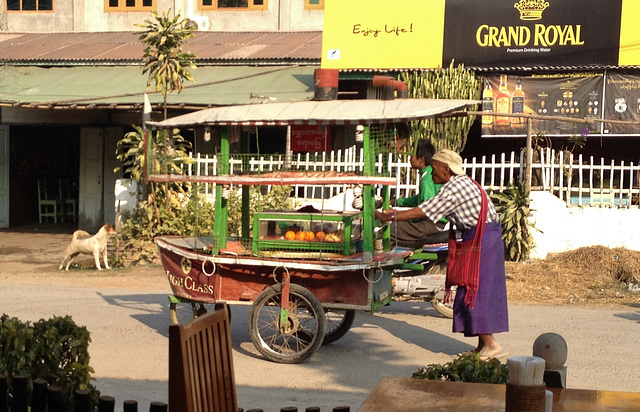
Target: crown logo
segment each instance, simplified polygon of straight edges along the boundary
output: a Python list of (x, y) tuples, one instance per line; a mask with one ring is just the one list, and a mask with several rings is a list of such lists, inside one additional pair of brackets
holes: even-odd
[(542, 18), (542, 14), (545, 9), (549, 7), (549, 3), (543, 0), (520, 0), (519, 2), (514, 4), (514, 8), (518, 9), (520, 13), (520, 20), (539, 20)]

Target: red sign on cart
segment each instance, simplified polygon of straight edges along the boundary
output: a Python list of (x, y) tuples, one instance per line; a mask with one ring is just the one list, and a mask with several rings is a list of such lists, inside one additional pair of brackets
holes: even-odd
[(330, 128), (319, 125), (291, 125), (291, 150), (294, 152), (307, 152), (326, 151), (331, 150)]

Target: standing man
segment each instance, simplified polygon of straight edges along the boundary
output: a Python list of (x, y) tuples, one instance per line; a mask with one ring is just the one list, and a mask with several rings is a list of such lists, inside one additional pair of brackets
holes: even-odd
[[(493, 358), (505, 358), (506, 354), (495, 338), (493, 334), (508, 331), (508, 317), (506, 283), (504, 259), (504, 248), (501, 237), (502, 232), (497, 213), (491, 201), (487, 201), (486, 214), (486, 224), (480, 236), (481, 252), (478, 258), (479, 270), (474, 274), (469, 272), (466, 276), (475, 277), (477, 288), (473, 299), (464, 299), (468, 291), (466, 286), (458, 286), (454, 303), (453, 332), (463, 333), (467, 337), (478, 337), (477, 347), (469, 354), (478, 353), (484, 361)], [(434, 223), (445, 217), (461, 232), (463, 241), (468, 241), (474, 238), (481, 210), (483, 194), (488, 197), (485, 191), (470, 178), (464, 174), (461, 156), (450, 150), (443, 148), (432, 157), (433, 179), (436, 184), (444, 184), (439, 192), (432, 198), (411, 209), (402, 211), (389, 210), (385, 212), (376, 212), (376, 217), (382, 221), (401, 221), (426, 217)]]

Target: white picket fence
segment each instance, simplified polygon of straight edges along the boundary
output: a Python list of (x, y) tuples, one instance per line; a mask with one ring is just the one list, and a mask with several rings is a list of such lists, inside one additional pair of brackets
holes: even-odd
[[(637, 176), (640, 171), (639, 165), (611, 162), (606, 164), (602, 158), (598, 164), (592, 156), (585, 160), (582, 155), (575, 156), (549, 149), (542, 149), (538, 153), (539, 160), (532, 162), (532, 176), (531, 189), (551, 192), (570, 206), (637, 207), (632, 201), (639, 193)], [(354, 148), (318, 153), (297, 154), (288, 160), (282, 155), (256, 156), (246, 159), (230, 158), (231, 174), (245, 172), (244, 165), (252, 172), (266, 172), (284, 169), (292, 170), (350, 172), (361, 173), (364, 167), (362, 152)], [(524, 151), (464, 159), (463, 166), (467, 174), (476, 180), (491, 193), (503, 191), (515, 182), (523, 181), (525, 174), (525, 160)], [(396, 184), (392, 189), (392, 197), (404, 197), (414, 195), (418, 189), (419, 172), (411, 169), (408, 155), (379, 154), (376, 163), (377, 174), (396, 177)], [(292, 195), (298, 199), (329, 199), (349, 189), (349, 185), (295, 185)], [(191, 175), (216, 175), (218, 157), (197, 153), (184, 167), (184, 173)], [(215, 189), (215, 184), (205, 184), (205, 193), (211, 195)]]

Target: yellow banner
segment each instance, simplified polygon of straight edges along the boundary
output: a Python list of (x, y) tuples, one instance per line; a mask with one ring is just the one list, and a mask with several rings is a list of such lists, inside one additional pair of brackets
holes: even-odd
[(376, 69), (419, 68), (433, 68), (442, 66), (442, 58), (444, 27), (445, 0), (325, 0), (324, 16), (322, 68), (337, 69), (363, 68)]
[(640, 0), (490, 0), (325, 0), (322, 61), (320, 67), (332, 69), (425, 69), (446, 66), (452, 61), (470, 66), (486, 67), (567, 66), (611, 65), (630, 66), (640, 65)]
[(640, 1), (636, 0), (623, 0), (622, 7), (620, 38), (619, 65), (636, 65), (640, 64), (640, 32), (638, 22), (638, 18), (640, 15)]

